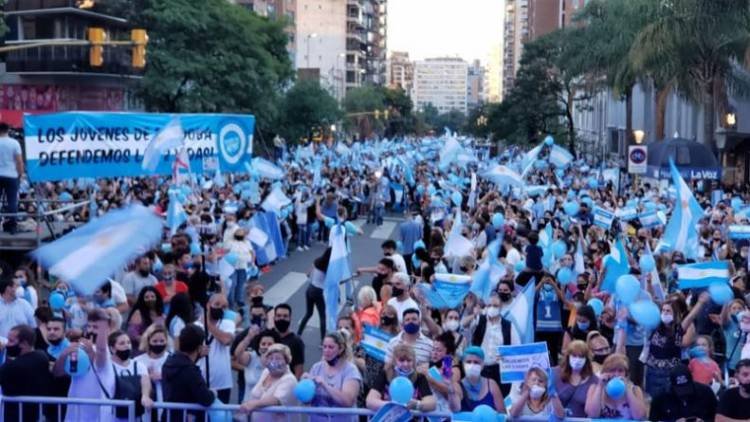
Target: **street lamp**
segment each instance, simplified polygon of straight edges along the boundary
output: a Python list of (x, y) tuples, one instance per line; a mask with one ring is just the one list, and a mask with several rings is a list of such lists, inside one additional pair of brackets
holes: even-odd
[(732, 128), (736, 126), (737, 122), (736, 113), (733, 111), (728, 111), (725, 116), (725, 120), (727, 127)]
[(316, 33), (312, 33), (307, 35), (306, 40), (306, 55), (307, 67), (309, 70), (310, 66), (310, 40), (313, 38), (317, 38), (318, 34)]
[(645, 137), (645, 132), (642, 130), (634, 130), (633, 133), (634, 139), (636, 144), (640, 145), (643, 141)]

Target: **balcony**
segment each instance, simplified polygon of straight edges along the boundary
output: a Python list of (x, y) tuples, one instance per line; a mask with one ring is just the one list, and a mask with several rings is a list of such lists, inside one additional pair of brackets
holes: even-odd
[(6, 56), (6, 73), (27, 74), (47, 74), (51, 73), (66, 74), (91, 74), (112, 75), (136, 77), (140, 76), (143, 72), (131, 67), (130, 49), (123, 49), (105, 48), (104, 59), (104, 65), (100, 67), (90, 67), (89, 62), (89, 48), (78, 46), (55, 46), (9, 52)]

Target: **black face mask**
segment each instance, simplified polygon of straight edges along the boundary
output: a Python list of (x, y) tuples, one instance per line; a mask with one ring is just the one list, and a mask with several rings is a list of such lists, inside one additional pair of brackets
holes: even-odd
[(162, 344), (158, 345), (149, 345), (149, 349), (152, 353), (156, 354), (160, 354), (166, 350), (166, 344)]
[(288, 331), (290, 325), (290, 321), (281, 319), (279, 320), (275, 320), (275, 326), (277, 330), (281, 333), (284, 333)]
[(251, 316), (250, 321), (251, 325), (261, 326), (264, 325), (263, 322), (263, 318), (260, 316)]
[(224, 314), (224, 310), (220, 308), (210, 308), (210, 315), (212, 320), (217, 321), (221, 320), (222, 319)]
[(460, 268), (459, 266), (459, 271), (463, 273), (466, 273), (468, 270), (468, 268), (461, 266)]
[(510, 300), (512, 295), (509, 293), (500, 292), (499, 295), (499, 297), (502, 302), (506, 302)]
[(244, 236), (234, 236), (234, 239), (238, 241), (240, 241), (244, 240)]
[(17, 345), (10, 346), (6, 346), (6, 352), (8, 357), (15, 358), (19, 356), (21, 351), (20, 349), (20, 345), (16, 344)]
[(126, 349), (124, 350), (117, 350), (116, 349), (115, 354), (120, 360), (124, 361), (128, 360), (131, 356), (131, 349)]
[(393, 325), (395, 324), (397, 320), (396, 317), (386, 316), (388, 315), (385, 315), (381, 316), (381, 325), (388, 326)]
[(48, 339), (48, 343), (53, 346), (56, 346), (60, 344), (64, 340), (61, 338), (57, 339), (51, 340), (53, 339)]
[(404, 289), (393, 287), (392, 290), (392, 296), (395, 297), (399, 297), (404, 293)]
[(587, 285), (585, 284), (578, 284), (577, 287), (579, 291), (583, 291), (586, 290)]
[(750, 394), (750, 383), (741, 383), (740, 386), (745, 392), (745, 393)]
[(254, 305), (262, 305), (263, 303), (263, 296), (257, 296), (251, 298), (251, 303)]
[(150, 273), (150, 271), (148, 270), (138, 270), (139, 274), (143, 277), (148, 277)]
[(603, 354), (598, 354), (600, 355), (595, 354), (594, 356), (593, 354), (593, 361), (601, 365), (602, 364), (603, 364), (606, 359), (609, 355)]

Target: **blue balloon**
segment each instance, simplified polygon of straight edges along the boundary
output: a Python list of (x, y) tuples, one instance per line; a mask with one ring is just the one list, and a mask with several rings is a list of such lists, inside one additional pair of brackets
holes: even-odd
[(593, 209), (594, 205), (593, 199), (587, 196), (586, 196), (584, 197), (583, 197), (581, 201), (584, 203), (586, 203), (589, 209)]
[(71, 376), (75, 378), (85, 375), (89, 370), (91, 366), (90, 358), (86, 352), (81, 348), (79, 348), (76, 354), (76, 358), (77, 362), (72, 369), (71, 366), (71, 359), (72, 355), (69, 355), (66, 359), (64, 368), (66, 373)]
[(503, 214), (498, 213), (494, 213), (492, 217), (492, 224), (495, 229), (501, 229), (504, 224), (504, 218)]
[(616, 400), (621, 398), (624, 396), (626, 387), (624, 382), (621, 378), (617, 377), (612, 379), (607, 383), (606, 388), (606, 392), (609, 397)]
[(604, 304), (600, 299), (596, 298), (591, 298), (587, 303), (594, 311), (596, 316), (599, 317), (601, 314), (604, 308)]
[(451, 199), (456, 206), (461, 206), (463, 199), (463, 197), (461, 193), (457, 191), (454, 191), (451, 195)]
[(733, 197), (731, 200), (731, 206), (734, 211), (739, 211), (743, 204), (742, 199), (738, 197)]
[(428, 192), (430, 196), (434, 195), (436, 191), (435, 187), (431, 184), (428, 187)]
[(422, 185), (418, 185), (416, 188), (417, 193), (421, 195), (422, 194), (424, 193), (424, 186)]
[(421, 262), (417, 256), (416, 252), (415, 254), (412, 254), (411, 259), (413, 268), (420, 268), (421, 266)]
[(237, 263), (238, 257), (237, 253), (233, 252), (230, 252), (224, 256), (224, 260), (230, 265), (233, 266)]
[(389, 393), (391, 400), (402, 405), (406, 405), (407, 402), (413, 398), (414, 391), (414, 387), (412, 383), (408, 378), (402, 376), (398, 376), (392, 380), (389, 386)]
[(639, 261), (639, 265), (642, 273), (649, 273), (655, 269), (656, 264), (654, 258), (651, 254), (645, 254), (640, 256)]
[(423, 240), (419, 239), (421, 240), (416, 241), (413, 246), (414, 250), (422, 248), (422, 249), (426, 249), (426, 246)]
[(297, 384), (294, 389), (294, 395), (300, 402), (305, 403), (309, 403), (314, 398), (315, 394), (316, 387), (314, 382), (310, 379), (304, 379)]
[(567, 194), (567, 198), (572, 200), (573, 199), (576, 197), (576, 192), (573, 190), (569, 190)]
[(580, 207), (578, 203), (572, 201), (568, 201), (563, 204), (563, 208), (565, 212), (568, 216), (575, 216), (579, 211)]
[(554, 139), (551, 135), (547, 135), (544, 140), (545, 145), (550, 146), (552, 146), (554, 143)]
[(574, 281), (575, 279), (573, 272), (569, 267), (563, 267), (558, 271), (557, 275), (557, 279), (560, 284), (568, 284)]
[(524, 260), (519, 260), (514, 266), (514, 270), (516, 273), (520, 273), (522, 271), (526, 268), (526, 264)]
[(721, 282), (717, 282), (710, 285), (708, 290), (711, 298), (714, 302), (720, 305), (724, 305), (731, 301), (734, 297), (733, 291), (729, 285)]
[(590, 178), (588, 181), (588, 185), (590, 189), (598, 189), (599, 185), (598, 180), (594, 178)]
[(471, 422), (497, 422), (498, 413), (491, 407), (487, 405), (483, 404), (476, 407), (472, 412)]
[(201, 253), (201, 248), (199, 244), (197, 243), (191, 243), (190, 246), (190, 254), (193, 255), (200, 255)]
[(551, 266), (553, 258), (553, 253), (549, 250), (547, 249), (543, 251), (542, 261), (543, 265), (545, 268), (549, 268)]
[(57, 292), (50, 293), (49, 300), (48, 300), (50, 307), (53, 311), (58, 311), (62, 309), (65, 305), (65, 297), (61, 293)]
[(554, 255), (554, 257), (558, 259), (565, 255), (567, 251), (567, 247), (566, 243), (562, 240), (556, 240), (552, 245), (552, 251)]
[(659, 307), (650, 300), (639, 300), (634, 302), (628, 306), (628, 310), (632, 318), (640, 325), (649, 330), (655, 329), (659, 325), (661, 316)]
[(619, 300), (626, 305), (629, 305), (637, 299), (640, 292), (640, 283), (635, 276), (628, 274), (619, 277), (616, 282), (616, 293)]

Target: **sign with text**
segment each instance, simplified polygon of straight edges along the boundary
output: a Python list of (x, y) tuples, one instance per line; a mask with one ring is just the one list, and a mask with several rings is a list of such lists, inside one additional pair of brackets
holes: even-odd
[(143, 163), (148, 146), (170, 123), (181, 128), (174, 133), (185, 134), (176, 143), (186, 150), (190, 161), (190, 171), (200, 174), (215, 163), (210, 162), (204, 167), (204, 160), (214, 158), (223, 172), (244, 171), (244, 164), (251, 159), (255, 118), (251, 115), (211, 114), (162, 114), (140, 113), (76, 112), (25, 115), (25, 152), (29, 178), (33, 181), (50, 181), (74, 178), (131, 177), (155, 174), (160, 175), (170, 175), (178, 148), (171, 148), (159, 152), (158, 163), (154, 171), (145, 170)]
[(628, 172), (631, 174), (645, 174), (647, 170), (647, 149), (645, 146), (637, 145), (633, 145), (628, 147)]
[(550, 367), (549, 353), (546, 342), (539, 342), (519, 345), (505, 346), (498, 346), (498, 352), (500, 359), (501, 383), (509, 383), (523, 381), (526, 373), (530, 368), (537, 367), (547, 371)]

